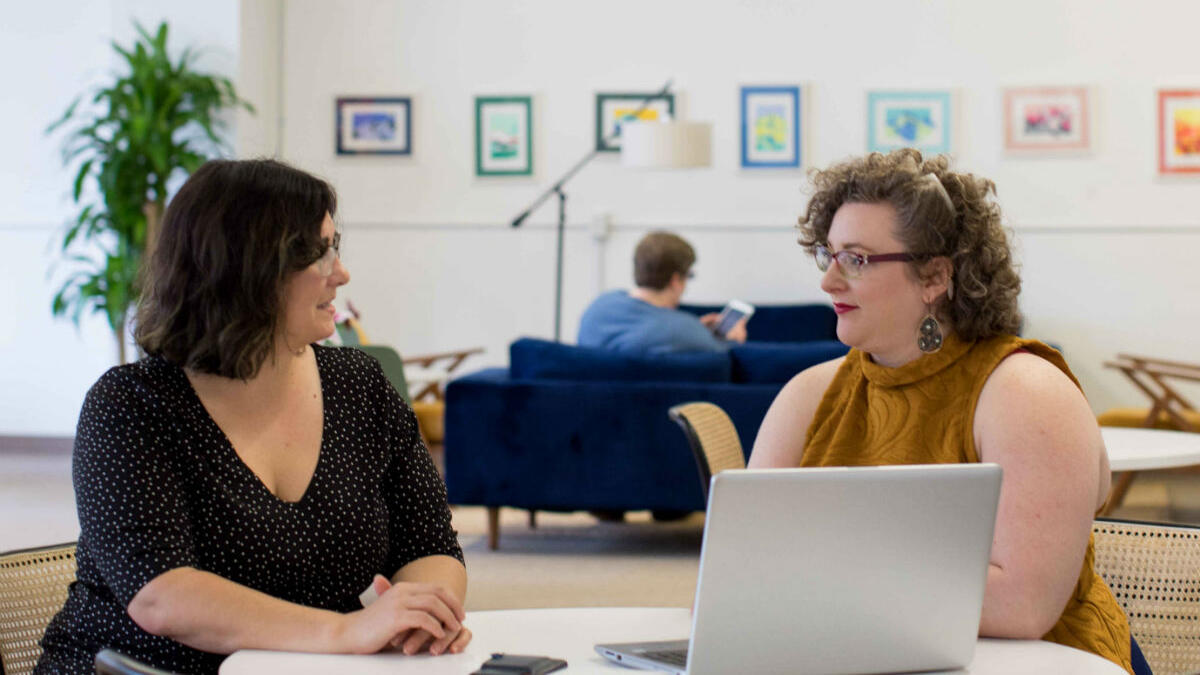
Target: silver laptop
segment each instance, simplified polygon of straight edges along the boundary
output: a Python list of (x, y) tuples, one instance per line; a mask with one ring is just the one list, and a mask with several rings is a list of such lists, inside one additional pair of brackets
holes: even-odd
[(966, 666), (974, 655), (1001, 481), (1001, 468), (993, 464), (949, 464), (941, 465), (726, 471), (713, 477), (702, 549), (690, 641), (596, 645), (600, 655), (626, 666), (695, 675), (726, 673), (863, 673), (951, 669)]

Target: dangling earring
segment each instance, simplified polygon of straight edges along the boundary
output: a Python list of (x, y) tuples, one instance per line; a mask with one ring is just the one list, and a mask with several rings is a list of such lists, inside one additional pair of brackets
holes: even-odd
[(919, 333), (917, 339), (917, 345), (920, 351), (927, 354), (936, 353), (942, 346), (944, 337), (939, 323), (932, 313), (932, 308), (928, 306), (928, 312), (925, 318), (921, 322), (919, 328)]

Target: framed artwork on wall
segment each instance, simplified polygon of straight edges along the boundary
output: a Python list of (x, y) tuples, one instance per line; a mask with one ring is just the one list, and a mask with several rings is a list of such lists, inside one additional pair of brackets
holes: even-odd
[[(644, 93), (596, 93), (595, 149), (601, 152), (618, 152), (620, 148), (620, 139), (619, 135), (608, 142), (605, 141), (619, 130), (621, 122), (634, 119), (633, 114), (638, 111), (649, 97), (656, 95), (653, 91)], [(652, 99), (648, 107), (639, 114), (637, 118), (642, 121), (661, 121), (674, 119), (674, 94), (666, 94)]]
[(1005, 151), (1021, 153), (1031, 152), (1036, 154), (1086, 151), (1090, 149), (1090, 116), (1088, 91), (1086, 87), (1030, 87), (1026, 88), (1006, 88), (1003, 93), (1005, 136), (1004, 147)]
[(745, 168), (795, 168), (801, 165), (801, 95), (799, 86), (747, 86), (741, 88), (740, 103), (741, 132), (740, 136), (741, 154), (741, 166)]
[(950, 152), (952, 135), (952, 118), (951, 95), (948, 90), (933, 91), (868, 91), (868, 152), (888, 152), (899, 148), (910, 147), (929, 154)]
[(1158, 90), (1158, 154), (1160, 174), (1189, 174), (1200, 173), (1200, 89), (1180, 90)]
[(411, 99), (406, 97), (371, 98), (357, 97), (338, 97), (336, 101), (336, 153), (342, 155), (379, 154), (410, 155), (412, 151), (411, 140)]
[(481, 96), (475, 98), (475, 156), (476, 176), (527, 175), (532, 175), (532, 98), (528, 96)]

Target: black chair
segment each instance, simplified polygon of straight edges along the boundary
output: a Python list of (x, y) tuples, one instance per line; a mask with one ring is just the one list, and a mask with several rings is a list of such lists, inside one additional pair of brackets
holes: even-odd
[(94, 663), (96, 675), (173, 675), (172, 673), (155, 668), (135, 660), (111, 649), (105, 649), (96, 654)]

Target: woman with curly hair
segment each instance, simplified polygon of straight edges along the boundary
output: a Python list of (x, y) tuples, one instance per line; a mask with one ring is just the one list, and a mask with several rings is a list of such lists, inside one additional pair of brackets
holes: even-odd
[(95, 653), (108, 647), (159, 668), (181, 673), (216, 673), (225, 656), (240, 649), (367, 653), (391, 647), (437, 654), (463, 651), (472, 635), (462, 622), (466, 574), (442, 483), (418, 434), (414, 415), (386, 379), (378, 363), (359, 349), (322, 347), (319, 342), (334, 332), (333, 299), (350, 275), (340, 260), (334, 189), (316, 177), (273, 160), (215, 161), (200, 166), (178, 191), (165, 213), (161, 234), (143, 278), (136, 337), (147, 358), (109, 370), (89, 391), (80, 415), (73, 457), (73, 475), (80, 526), (77, 581), (45, 634), (37, 673), (93, 673)]
[(1000, 464), (1004, 475), (979, 631), (983, 636), (1048, 640), (1093, 652), (1132, 670), (1135, 657), (1126, 617), (1105, 584), (1092, 569), (1091, 522), (1109, 494), (1110, 470), (1099, 428), (1078, 384), (1059, 353), (1040, 342), (1016, 337), (1022, 320), (1016, 303), (1020, 285), (990, 180), (949, 170), (946, 157), (923, 158), (919, 152), (908, 149), (851, 160), (813, 174), (814, 193), (800, 222), (800, 244), (814, 256), (838, 318), (837, 337), (853, 348), (845, 357), (809, 368), (793, 378), (775, 399), (759, 431), (749, 464), (750, 468), (985, 462)]

